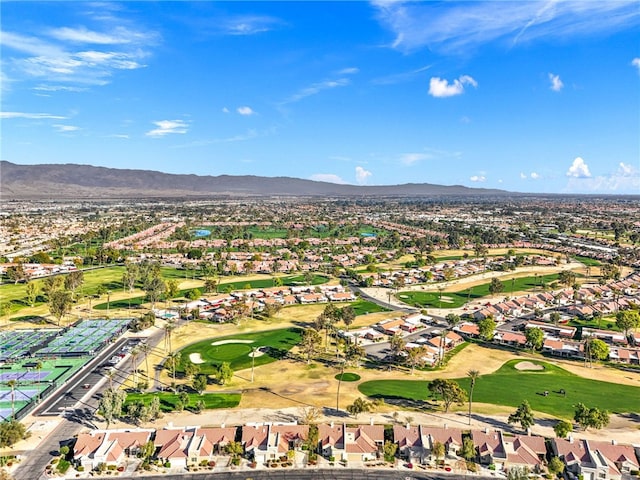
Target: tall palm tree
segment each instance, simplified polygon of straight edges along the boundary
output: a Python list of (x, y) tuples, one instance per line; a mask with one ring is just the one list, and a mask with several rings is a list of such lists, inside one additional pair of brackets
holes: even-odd
[(134, 389), (137, 388), (138, 381), (137, 376), (137, 360), (140, 353), (140, 351), (137, 347), (132, 349), (130, 353), (131, 357), (132, 371), (132, 376), (134, 387)]
[(469, 408), (468, 417), (469, 425), (471, 425), (471, 416), (473, 397), (473, 393), (476, 381), (480, 374), (478, 370), (472, 369), (467, 372), (467, 376), (470, 378), (470, 383), (469, 404)]
[(170, 352), (167, 358), (171, 361), (172, 378), (175, 379), (176, 375), (176, 369), (177, 365), (180, 361), (181, 354), (177, 351), (178, 352)]
[(176, 327), (175, 323), (173, 319), (168, 319), (165, 324), (164, 328), (165, 334), (165, 347), (168, 351), (172, 351), (171, 338), (171, 334), (172, 332)]
[(43, 365), (42, 361), (38, 360), (36, 363), (35, 367), (38, 373), (38, 402), (40, 399), (40, 392), (41, 392), (40, 388), (41, 374), (41, 370), (43, 366)]
[(7, 382), (7, 384), (11, 389), (11, 400), (12, 416), (12, 420), (15, 420), (15, 388), (17, 384), (17, 380), (13, 379), (12, 379)]
[(148, 359), (148, 357), (152, 350), (152, 348), (149, 344), (145, 343), (141, 343), (143, 344), (140, 344), (139, 349), (142, 354), (145, 361), (146, 373), (147, 378), (149, 379), (151, 378), (150, 373)]
[(106, 376), (109, 382), (109, 389), (112, 390), (113, 390), (113, 379), (115, 376), (115, 372), (116, 374), (115, 368), (110, 368), (105, 372), (105, 376)]

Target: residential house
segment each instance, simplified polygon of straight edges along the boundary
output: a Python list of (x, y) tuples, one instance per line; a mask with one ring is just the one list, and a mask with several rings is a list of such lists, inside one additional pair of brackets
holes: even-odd
[(123, 462), (127, 456), (134, 456), (138, 454), (144, 446), (150, 439), (153, 430), (147, 429), (137, 429), (133, 430), (115, 430), (103, 431), (95, 430), (88, 433), (83, 433), (79, 434), (74, 447), (74, 460), (78, 465), (82, 465), (87, 469), (92, 469), (103, 463), (110, 465), (117, 465)]
[(517, 467), (524, 467), (535, 473), (543, 472), (544, 462), (547, 451), (544, 438), (540, 436), (518, 436), (503, 436), (504, 445), (506, 450), (507, 457), (505, 466), (508, 468)]
[(462, 430), (457, 428), (451, 428), (445, 425), (444, 427), (433, 427), (421, 426), (421, 431), (423, 443), (430, 456), (436, 442), (443, 444), (445, 448), (445, 457), (453, 458), (457, 458), (456, 452), (462, 448), (463, 443), (462, 434)]
[(580, 477), (584, 480), (621, 480), (621, 473), (612, 461), (608, 461), (606, 457), (596, 450), (591, 449), (588, 440), (575, 440), (571, 437), (568, 439), (563, 439), (555, 438), (551, 439), (551, 448), (555, 456), (559, 457), (566, 464), (566, 471), (572, 474), (576, 477)]
[(400, 457), (405, 459), (410, 462), (414, 462), (423, 463), (425, 452), (425, 447), (423, 444), (423, 439), (420, 426), (412, 426), (408, 424), (406, 426), (400, 425), (394, 425), (393, 430), (394, 442), (398, 444), (398, 452)]
[(473, 442), (477, 452), (480, 463), (486, 465), (494, 464), (497, 469), (502, 469), (507, 460), (506, 448), (504, 444), (503, 435), (501, 431), (497, 430), (472, 430), (471, 433)]
[(255, 461), (259, 463), (266, 463), (268, 459), (276, 457), (270, 457), (268, 453), (269, 425), (244, 425), (242, 428), (242, 433), (241, 442), (247, 455), (253, 456)]
[(346, 456), (346, 460), (351, 461), (364, 461), (376, 459), (381, 451), (384, 443), (384, 425), (361, 425), (356, 427), (344, 427), (344, 433)]

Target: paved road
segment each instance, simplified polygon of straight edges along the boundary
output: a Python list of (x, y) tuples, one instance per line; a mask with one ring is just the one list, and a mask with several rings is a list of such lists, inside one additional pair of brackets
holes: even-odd
[[(286, 470), (268, 470), (233, 472), (162, 475), (165, 480), (219, 480), (223, 479), (236, 480), (278, 480), (282, 479), (301, 480), (430, 480), (464, 480), (465, 476), (460, 475), (429, 473), (409, 471), (401, 471), (370, 469), (318, 469)], [(155, 479), (158, 475), (143, 477), (118, 477), (123, 479), (134, 480)]]

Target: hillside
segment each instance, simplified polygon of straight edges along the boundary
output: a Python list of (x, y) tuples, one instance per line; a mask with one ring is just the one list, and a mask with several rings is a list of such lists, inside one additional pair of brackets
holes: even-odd
[(472, 188), (457, 185), (451, 186), (412, 183), (399, 185), (371, 186), (361, 186), (330, 183), (287, 177), (233, 176), (228, 175), (210, 176), (171, 174), (156, 171), (108, 168), (74, 164), (54, 164), (20, 165), (5, 161), (0, 161), (0, 192), (3, 200), (15, 199), (112, 198), (174, 197), (241, 196), (301, 196), (336, 197), (344, 196), (383, 197), (497, 196), (510, 194), (503, 190)]

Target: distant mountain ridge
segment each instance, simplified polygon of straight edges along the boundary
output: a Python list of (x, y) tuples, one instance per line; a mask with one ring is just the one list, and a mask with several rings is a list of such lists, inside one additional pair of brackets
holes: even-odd
[(0, 195), (3, 200), (15, 199), (112, 198), (179, 197), (244, 196), (304, 196), (327, 197), (355, 196), (364, 197), (414, 196), (420, 197), (461, 196), (500, 196), (513, 194), (503, 190), (465, 187), (457, 185), (449, 186), (413, 183), (397, 185), (362, 186), (324, 182), (288, 177), (265, 177), (249, 175), (239, 176), (226, 175), (214, 176), (203, 176), (191, 174), (170, 174), (157, 171), (112, 168), (75, 164), (52, 164), (22, 165), (0, 160)]

